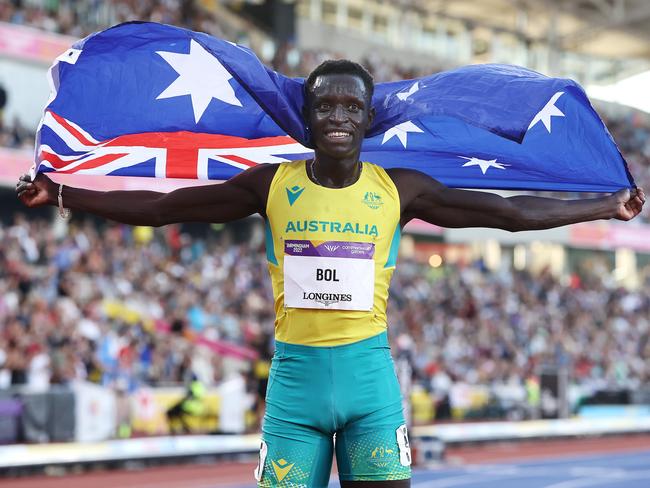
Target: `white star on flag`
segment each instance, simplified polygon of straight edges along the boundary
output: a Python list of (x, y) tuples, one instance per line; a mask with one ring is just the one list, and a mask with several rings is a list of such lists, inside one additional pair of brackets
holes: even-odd
[(558, 92), (553, 95), (549, 101), (538, 114), (534, 117), (529, 126), (528, 129), (529, 130), (536, 124), (541, 120), (544, 125), (549, 133), (551, 133), (551, 117), (553, 116), (566, 117), (555, 105), (555, 103), (564, 92)]
[(232, 77), (215, 56), (206, 51), (199, 43), (192, 39), (190, 45), (190, 54), (156, 51), (179, 75), (156, 99), (162, 99), (186, 95), (190, 95), (196, 124), (198, 123), (213, 97), (231, 105), (242, 106), (234, 91), (233, 87), (228, 82)]
[(419, 90), (419, 83), (415, 82), (409, 89), (408, 91), (398, 93), (396, 96), (401, 100), (404, 101)]
[(461, 158), (468, 160), (462, 167), (479, 166), (483, 174), (485, 175), (488, 169), (492, 167), (499, 169), (506, 169), (504, 164), (496, 162), (496, 159), (490, 160), (485, 160), (478, 158), (474, 157), (468, 158), (470, 157), (458, 156)]
[(409, 132), (418, 133), (423, 133), (423, 130), (418, 127), (410, 121), (408, 121), (397, 125), (391, 128), (384, 133), (384, 136), (382, 141), (382, 145), (395, 136), (399, 139), (405, 149), (407, 145), (407, 135)]

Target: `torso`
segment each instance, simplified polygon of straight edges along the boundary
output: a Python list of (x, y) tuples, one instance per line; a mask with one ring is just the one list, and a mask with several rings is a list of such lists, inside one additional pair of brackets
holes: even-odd
[(267, 253), (275, 300), (276, 322), (276, 339), (283, 342), (317, 346), (331, 346), (355, 342), (382, 332), (386, 327), (386, 306), (389, 284), (395, 265), (400, 235), (400, 200), (397, 188), (385, 169), (365, 162), (358, 182), (343, 188), (328, 188), (315, 184), (308, 178), (304, 160), (279, 165), (269, 186), (266, 208)]

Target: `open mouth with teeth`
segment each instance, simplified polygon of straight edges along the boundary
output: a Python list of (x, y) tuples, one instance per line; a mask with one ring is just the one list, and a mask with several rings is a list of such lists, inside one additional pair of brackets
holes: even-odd
[(326, 133), (326, 135), (329, 139), (337, 141), (345, 140), (352, 137), (351, 133), (347, 131), (343, 131), (337, 130), (339, 131), (331, 131)]

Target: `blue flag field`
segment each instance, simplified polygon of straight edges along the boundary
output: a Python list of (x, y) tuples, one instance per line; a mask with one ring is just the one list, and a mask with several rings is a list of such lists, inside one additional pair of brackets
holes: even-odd
[[(304, 99), (304, 79), (286, 77), (264, 66), (250, 49), (208, 35), (166, 25), (134, 22), (116, 26), (83, 39), (57, 58), (49, 73), (52, 92), (37, 134), (35, 171), (87, 174), (196, 178), (224, 180), (252, 166), (311, 157), (310, 134), (301, 116)], [(635, 185), (621, 153), (581, 87), (571, 80), (551, 78), (521, 67), (502, 65), (474, 65), (413, 80), (377, 84), (373, 101), (377, 114), (363, 145), (361, 159), (384, 166), (417, 169), (452, 187), (568, 191), (609, 192)]]

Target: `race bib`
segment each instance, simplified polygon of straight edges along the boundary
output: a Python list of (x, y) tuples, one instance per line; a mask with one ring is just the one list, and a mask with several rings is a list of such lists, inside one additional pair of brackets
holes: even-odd
[(373, 307), (375, 275), (374, 257), (375, 243), (366, 243), (335, 241), (328, 241), (317, 244), (307, 240), (286, 240), (285, 244), (284, 265), (284, 302), (286, 307), (297, 308), (368, 311)]

